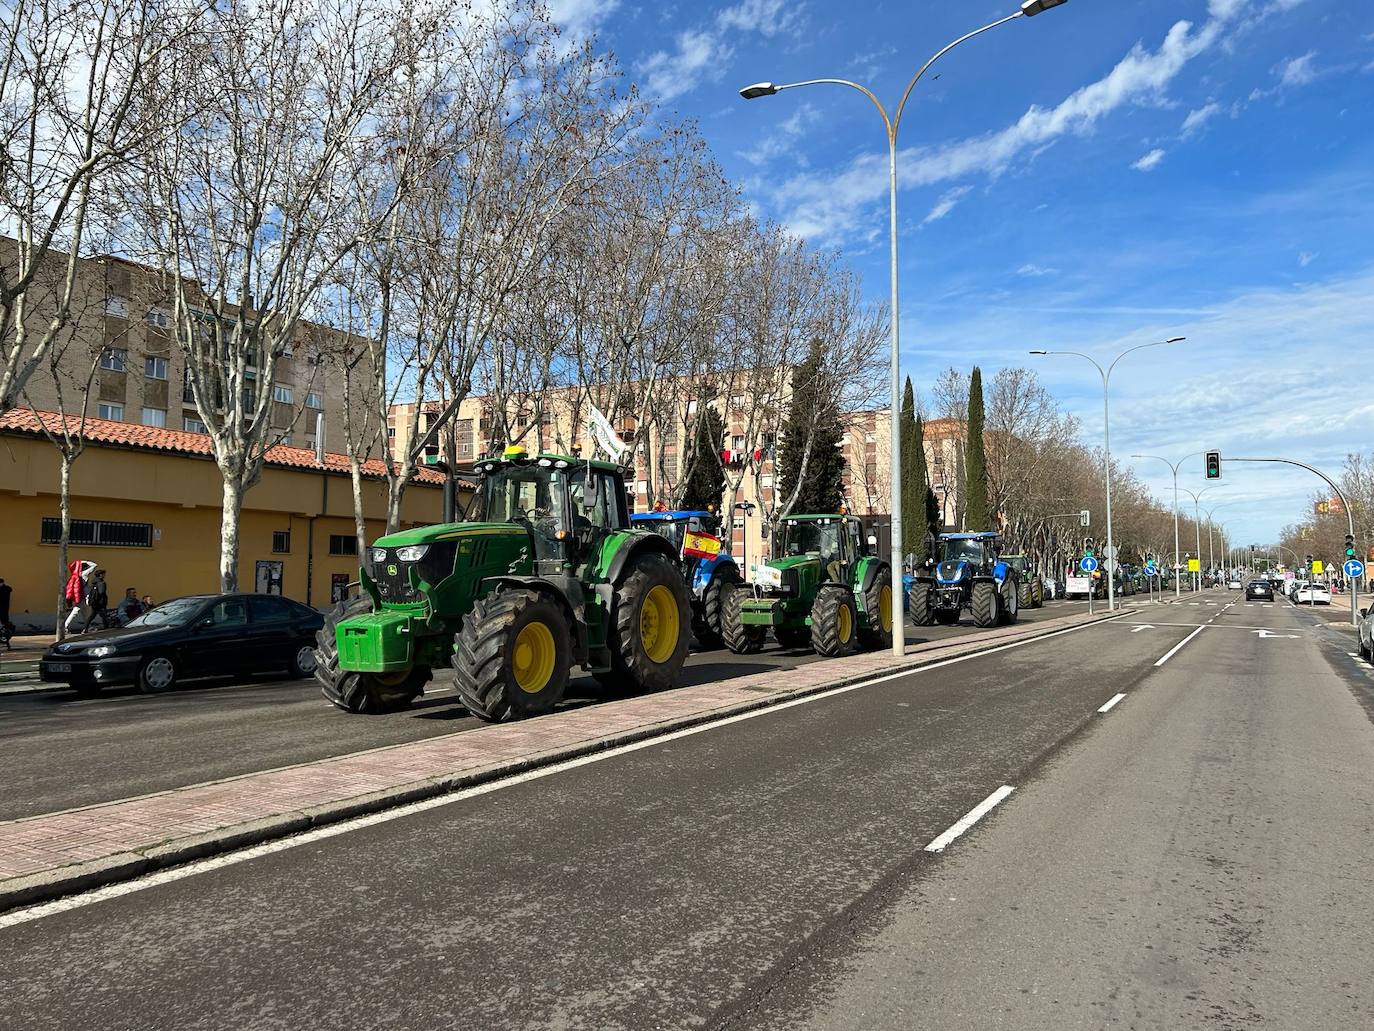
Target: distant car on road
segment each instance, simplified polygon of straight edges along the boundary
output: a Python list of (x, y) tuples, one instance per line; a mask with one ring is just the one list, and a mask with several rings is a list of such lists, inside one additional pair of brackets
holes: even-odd
[(1324, 604), (1329, 605), (1331, 601), (1331, 591), (1327, 585), (1319, 583), (1308, 583), (1300, 586), (1294, 597), (1294, 601), (1298, 604)]
[(1358, 650), (1361, 656), (1374, 664), (1374, 605), (1361, 610), (1361, 617), (1358, 627)]
[(324, 623), (321, 614), (302, 604), (273, 594), (194, 595), (167, 601), (140, 615), (123, 627), (79, 635), (49, 648), (40, 661), (40, 680), (68, 684), (81, 693), (93, 693), (105, 686), (135, 684), (145, 693), (161, 693), (185, 679), (287, 670), (292, 677), (303, 678), (313, 675), (315, 635)]
[(1241, 590), (1243, 586), (1242, 580), (1238, 577), (1234, 577), (1228, 580), (1227, 589), (1230, 590)]
[(1260, 579), (1254, 579), (1247, 584), (1245, 590), (1245, 597), (1246, 601), (1255, 600), (1263, 600), (1272, 602), (1274, 598), (1274, 589), (1268, 580)]

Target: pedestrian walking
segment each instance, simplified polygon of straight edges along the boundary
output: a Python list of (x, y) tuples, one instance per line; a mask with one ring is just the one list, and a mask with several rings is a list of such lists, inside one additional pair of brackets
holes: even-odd
[(83, 560), (73, 560), (68, 567), (68, 580), (64, 590), (64, 599), (69, 607), (64, 626), (66, 633), (77, 633), (88, 624), (90, 619), (90, 611), (86, 603), (88, 585), (97, 567), (94, 562)]
[(135, 618), (142, 614), (144, 607), (138, 596), (135, 587), (128, 587), (116, 610), (119, 625), (126, 625)]
[(99, 618), (102, 629), (108, 629), (110, 625), (110, 620), (107, 613), (108, 597), (104, 570), (97, 569), (92, 577), (86, 592), (85, 601), (88, 613), (83, 632), (88, 631), (95, 620)]
[(144, 613), (146, 612), (154, 607), (154, 603), (150, 594), (144, 594), (141, 599)]

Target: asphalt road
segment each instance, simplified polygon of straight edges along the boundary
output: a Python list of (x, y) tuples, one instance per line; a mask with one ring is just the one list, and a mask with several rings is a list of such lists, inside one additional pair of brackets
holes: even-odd
[[(476, 728), (481, 725), (458, 704), (448, 674), (440, 674), (425, 696), (406, 712), (370, 717), (351, 716), (328, 705), (313, 680), (197, 681), (167, 695), (145, 696), (133, 688), (113, 689), (88, 700), (66, 691), (0, 696), (0, 803), (0, 820), (18, 818)], [(757, 656), (735, 656), (724, 650), (692, 653), (682, 679), (684, 687), (818, 661), (810, 651), (782, 651), (772, 644)], [(967, 620), (954, 627), (908, 628), (908, 640), (914, 643), (979, 633)], [(603, 700), (593, 679), (583, 676), (575, 682), (567, 705), (580, 706)], [(1022, 613), (1022, 622), (1033, 622), (1085, 608), (1083, 604), (1062, 602)]]

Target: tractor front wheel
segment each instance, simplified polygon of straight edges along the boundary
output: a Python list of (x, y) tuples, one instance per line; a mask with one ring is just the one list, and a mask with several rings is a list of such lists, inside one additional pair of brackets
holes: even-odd
[(725, 592), (722, 611), (722, 630), (724, 642), (729, 650), (735, 654), (754, 654), (759, 652), (764, 644), (767, 632), (766, 627), (743, 624), (741, 615), (743, 602), (750, 594), (749, 589), (742, 584), (732, 586)]
[(634, 560), (618, 586), (608, 639), (613, 669), (631, 690), (652, 692), (666, 689), (674, 685), (689, 649), (691, 617), (690, 599), (683, 577), (662, 555), (644, 554)]
[(831, 584), (820, 587), (811, 612), (811, 641), (813, 650), (818, 654), (827, 657), (836, 657), (852, 654), (857, 646), (858, 615), (851, 590), (841, 585)]
[(1037, 578), (1033, 583), (1034, 596), (1033, 603), (1033, 607), (1038, 608), (1043, 608), (1045, 601), (1045, 588), (1043, 579)]
[(337, 699), (325, 693), (337, 707), (354, 714), (373, 715), (399, 711), (406, 708), (419, 696), (432, 676), (432, 672), (428, 666), (415, 666), (409, 669), (389, 674), (360, 673), (348, 671), (343, 672), (336, 681)]
[(1003, 585), (999, 600), (999, 622), (1005, 625), (1011, 625), (1017, 621), (1019, 610), (1019, 592), (1016, 584), (1007, 582)]
[(723, 631), (722, 627), (724, 596), (741, 581), (726, 574), (718, 574), (711, 579), (702, 592), (699, 614), (693, 616), (693, 632), (703, 649), (715, 649), (723, 644)]
[(859, 632), (861, 643), (867, 648), (873, 649), (890, 647), (893, 639), (893, 606), (891, 572), (884, 567), (864, 594), (865, 611), (865, 621)]
[(561, 607), (553, 600), (534, 590), (507, 588), (478, 599), (455, 639), (455, 685), (462, 704), (475, 716), (489, 723), (545, 714), (561, 702), (569, 679), (570, 663), (569, 627)]
[(930, 584), (917, 582), (913, 584), (908, 593), (908, 615), (913, 624), (920, 627), (933, 625), (935, 620), (931, 605), (931, 598), (932, 590)]
[(370, 597), (363, 595), (339, 603), (324, 616), (322, 628), (316, 634), (314, 677), (320, 685), (324, 696), (337, 707), (352, 712), (359, 712), (347, 703), (345, 696), (353, 697), (357, 690), (357, 674), (340, 670), (336, 631), (338, 624), (348, 618), (370, 612), (372, 608)]
[(979, 581), (972, 586), (971, 609), (975, 625), (981, 628), (989, 628), (995, 626), (999, 620), (999, 597), (995, 583), (991, 581)]

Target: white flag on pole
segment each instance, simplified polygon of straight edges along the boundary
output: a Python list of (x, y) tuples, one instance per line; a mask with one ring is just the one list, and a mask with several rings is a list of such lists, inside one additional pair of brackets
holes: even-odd
[(610, 422), (600, 410), (593, 406), (590, 413), (589, 424), (594, 440), (613, 460), (619, 462), (630, 447), (618, 436)]

